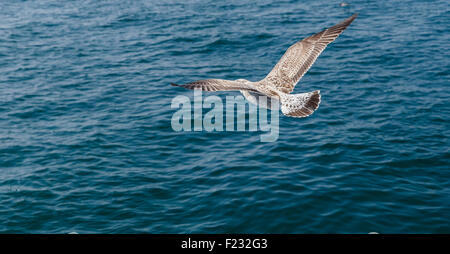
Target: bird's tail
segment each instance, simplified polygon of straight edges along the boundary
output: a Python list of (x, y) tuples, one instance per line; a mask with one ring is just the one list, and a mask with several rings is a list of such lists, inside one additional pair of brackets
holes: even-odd
[(283, 114), (288, 116), (295, 117), (305, 117), (310, 115), (318, 108), (321, 101), (320, 90), (315, 91), (306, 93), (296, 94), (290, 94), (282, 93), (280, 96), (281, 106), (281, 110)]

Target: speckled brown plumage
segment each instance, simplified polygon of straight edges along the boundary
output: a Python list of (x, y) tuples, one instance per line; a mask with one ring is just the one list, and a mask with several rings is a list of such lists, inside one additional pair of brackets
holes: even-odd
[(352, 22), (358, 16), (355, 14), (338, 24), (306, 38), (290, 46), (268, 75), (263, 79), (257, 82), (253, 82), (242, 79), (235, 80), (211, 79), (201, 80), (181, 85), (171, 84), (189, 89), (199, 89), (203, 91), (227, 91), (238, 90), (250, 101), (264, 107), (268, 107), (268, 103), (260, 104), (260, 101), (266, 101), (256, 99), (255, 96), (264, 96), (277, 99), (275, 100), (281, 103), (281, 109), (284, 115), (295, 117), (304, 117), (313, 113), (318, 107), (321, 100), (320, 91), (315, 91), (307, 93), (295, 94), (290, 94), (293, 90), (295, 86), (316, 60), (329, 43), (333, 42)]

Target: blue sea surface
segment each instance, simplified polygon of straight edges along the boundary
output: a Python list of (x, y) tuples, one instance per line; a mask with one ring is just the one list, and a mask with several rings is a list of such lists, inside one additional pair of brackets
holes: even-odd
[[(341, 1), (316, 0), (312, 1), (210, 1), (206, 0), (112, 1), (27, 1), (5, 0), (0, 2), (0, 233), (235, 233), (450, 233), (450, 91), (449, 87), (450, 67), (450, 1), (377, 1), (347, 0), (348, 6), (340, 6)], [(270, 143), (260, 142), (261, 132), (175, 132), (171, 126), (172, 115), (171, 100), (178, 95), (192, 96), (192, 91), (170, 86), (170, 82), (181, 83), (207, 78), (260, 80), (268, 73), (288, 47), (297, 41), (343, 20), (356, 12), (360, 15), (322, 54), (296, 87), (294, 93), (321, 90), (322, 101), (318, 110), (308, 118), (293, 118), (280, 115), (278, 141)], [(214, 93), (223, 98), (236, 92)]]

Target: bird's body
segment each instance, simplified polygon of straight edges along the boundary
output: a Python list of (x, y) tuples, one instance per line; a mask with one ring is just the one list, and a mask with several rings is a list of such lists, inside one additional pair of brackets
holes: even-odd
[[(356, 18), (357, 14), (354, 15), (340, 23), (323, 31), (308, 37), (292, 45), (288, 49), (268, 75), (263, 79), (257, 82), (253, 82), (243, 79), (234, 80), (212, 79), (200, 80), (182, 85), (172, 84), (190, 89), (199, 89), (205, 91), (240, 91), (247, 100), (262, 107), (271, 108), (273, 102), (281, 104), (281, 109), (284, 115), (295, 117), (306, 117), (313, 113), (318, 107), (321, 101), (320, 92), (317, 90), (312, 92), (297, 94), (290, 94), (300, 79), (309, 69), (326, 46), (337, 38), (350, 23)], [(260, 99), (265, 96), (273, 99), (272, 100)]]

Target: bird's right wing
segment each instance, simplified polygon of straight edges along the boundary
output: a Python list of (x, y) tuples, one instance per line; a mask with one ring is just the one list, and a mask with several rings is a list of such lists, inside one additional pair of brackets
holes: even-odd
[(347, 27), (357, 16), (356, 13), (349, 18), (338, 24), (306, 38), (290, 46), (282, 57), (272, 70), (262, 81), (270, 84), (285, 93), (290, 93), (301, 78), (309, 69), (329, 43), (333, 42)]
[(240, 90), (257, 92), (253, 86), (245, 84), (240, 82), (228, 80), (218, 79), (205, 79), (207, 80), (202, 80), (196, 81), (182, 85), (180, 85), (172, 83), (171, 85), (176, 86), (182, 87), (193, 90), (212, 91), (236, 91)]

